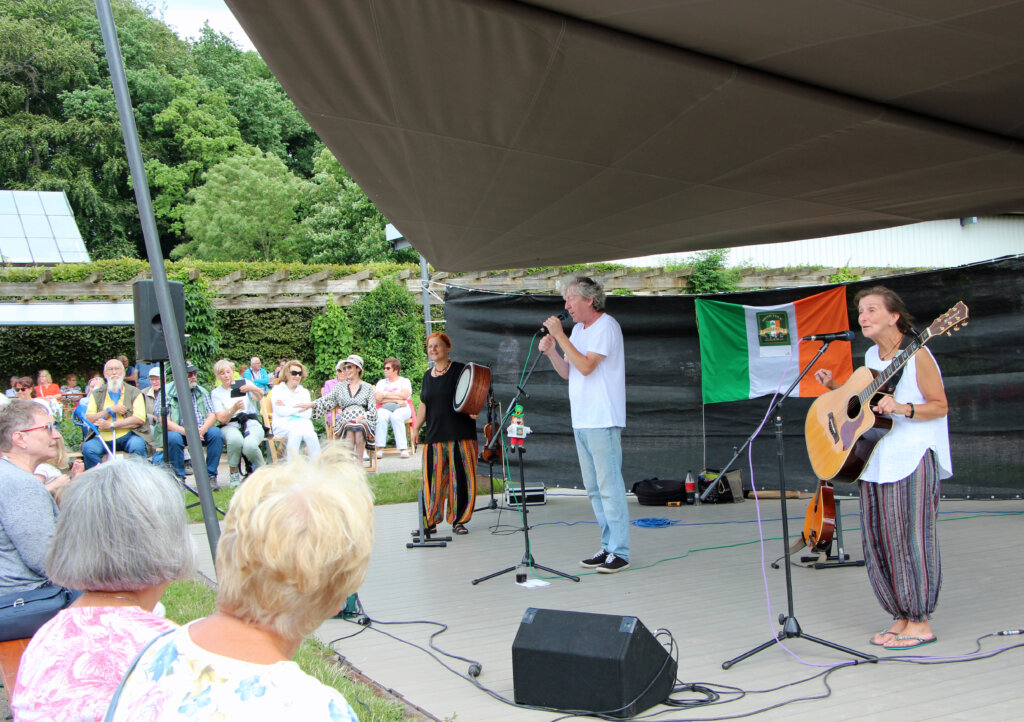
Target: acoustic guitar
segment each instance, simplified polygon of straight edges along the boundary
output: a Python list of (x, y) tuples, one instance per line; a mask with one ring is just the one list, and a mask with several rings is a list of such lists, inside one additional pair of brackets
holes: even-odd
[(805, 522), (801, 537), (792, 544), (790, 548), (791, 554), (806, 546), (814, 553), (827, 551), (831, 545), (835, 529), (835, 509), (834, 492), (832, 484), (827, 481), (820, 481), (819, 488), (809, 505), (806, 515)]
[(932, 338), (951, 332), (967, 322), (969, 308), (961, 301), (936, 320), (919, 335), (880, 372), (863, 367), (857, 369), (842, 386), (819, 397), (812, 403), (805, 421), (805, 440), (812, 467), (819, 479), (855, 482), (863, 472), (878, 443), (892, 428), (892, 419), (886, 416), (876, 416), (871, 410), (881, 396), (880, 391), (907, 361)]

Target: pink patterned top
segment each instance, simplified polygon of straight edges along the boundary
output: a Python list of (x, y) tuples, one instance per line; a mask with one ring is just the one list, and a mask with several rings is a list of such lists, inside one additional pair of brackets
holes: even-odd
[(40, 720), (102, 720), (123, 674), (140, 650), (156, 635), (178, 625), (137, 607), (71, 607), (60, 612), (36, 632), (23, 655), (10, 703), (14, 719), (20, 722)]

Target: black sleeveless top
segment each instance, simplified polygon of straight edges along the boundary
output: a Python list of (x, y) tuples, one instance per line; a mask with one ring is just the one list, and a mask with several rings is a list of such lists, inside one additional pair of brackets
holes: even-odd
[(420, 398), (426, 405), (426, 416), (425, 420), (426, 430), (425, 443), (429, 444), (442, 442), (477, 439), (476, 422), (467, 415), (456, 412), (453, 407), (453, 400), (459, 377), (465, 367), (463, 363), (452, 361), (449, 369), (441, 377), (434, 377), (429, 369), (423, 376)]

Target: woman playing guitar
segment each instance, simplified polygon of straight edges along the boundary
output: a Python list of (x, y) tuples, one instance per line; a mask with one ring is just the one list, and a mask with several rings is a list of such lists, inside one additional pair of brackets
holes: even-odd
[[(917, 647), (937, 641), (928, 621), (935, 607), (942, 580), (936, 526), (941, 479), (951, 476), (947, 420), (947, 401), (939, 368), (927, 348), (909, 358), (893, 391), (873, 398), (871, 411), (892, 421), (892, 430), (879, 441), (860, 478), (861, 523), (866, 569), (876, 597), (895, 622), (870, 640), (871, 644), (898, 651)], [(875, 342), (865, 355), (865, 365), (873, 371), (883, 371), (900, 351), (905, 338), (913, 338), (912, 318), (899, 296), (888, 288), (877, 286), (857, 293), (858, 322), (865, 337)], [(818, 370), (814, 378), (830, 389), (838, 388), (830, 370)]]

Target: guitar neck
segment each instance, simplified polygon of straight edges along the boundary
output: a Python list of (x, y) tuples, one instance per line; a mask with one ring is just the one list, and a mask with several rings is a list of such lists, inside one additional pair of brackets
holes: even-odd
[(931, 336), (930, 331), (926, 329), (910, 343), (907, 347), (894, 357), (891, 363), (883, 370), (874, 379), (858, 396), (862, 404), (868, 402), (892, 377), (897, 371), (905, 365), (913, 355), (925, 345)]

